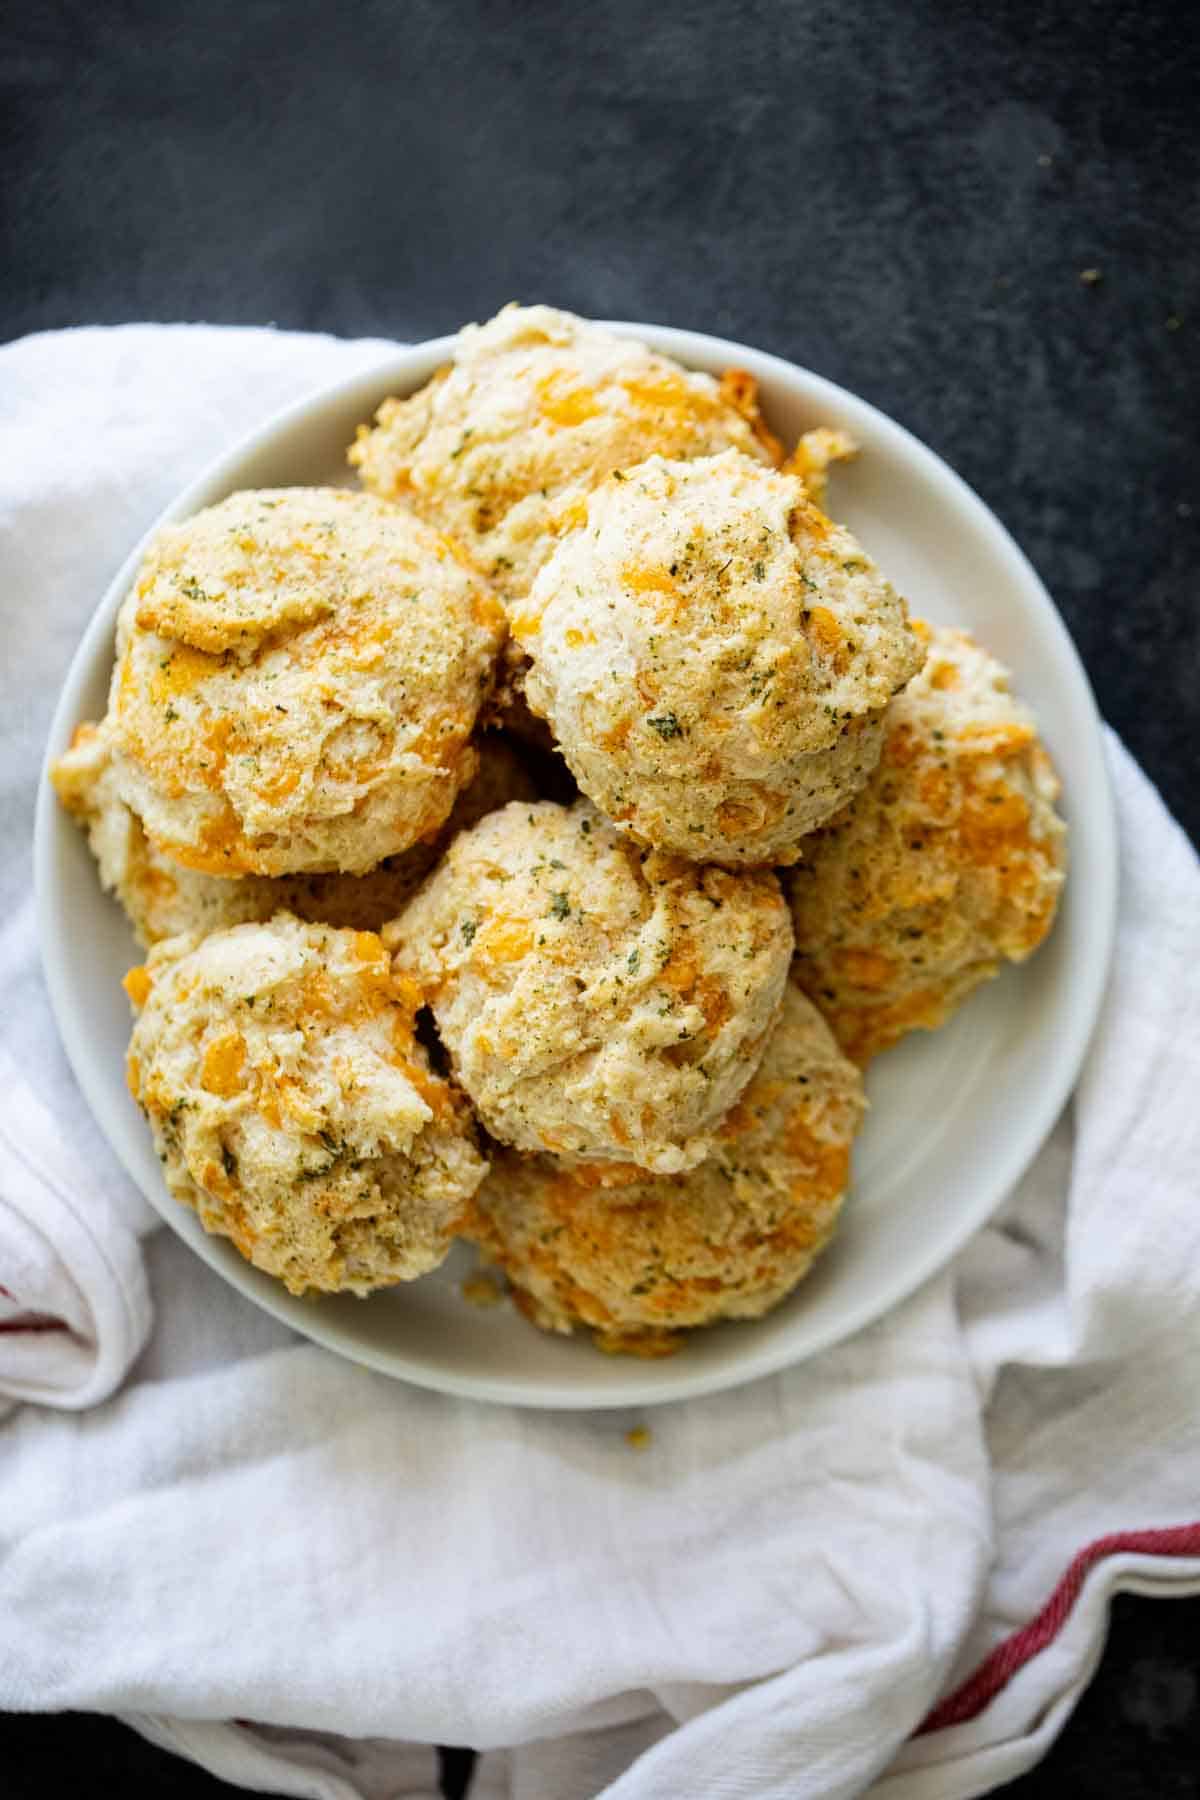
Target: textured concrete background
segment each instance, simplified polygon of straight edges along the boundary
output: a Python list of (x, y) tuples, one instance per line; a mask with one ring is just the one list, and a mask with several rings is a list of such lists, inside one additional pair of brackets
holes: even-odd
[[(1063, 610), (1108, 715), (1200, 840), (1200, 494), (1198, 39), (1184, 6), (1060, 0), (990, 7), (953, 0), (816, 0), (503, 4), (501, 0), (364, 0), (340, 9), (301, 0), (216, 0), (184, 12), (142, 0), (64, 0), (4, 16), (0, 49), (0, 334), (136, 318), (220, 320), (411, 337), (439, 333), (516, 297), (722, 332), (788, 356), (846, 384), (909, 426), (976, 486), (1027, 550)], [(1123, 1601), (1105, 1667), (1049, 1765), (1012, 1792), (1166, 1800), (1200, 1794), (1199, 1602), (1162, 1610)], [(9, 1721), (5, 1793), (42, 1795), (81, 1753), (107, 1767), (113, 1792), (210, 1791), (109, 1725)]]

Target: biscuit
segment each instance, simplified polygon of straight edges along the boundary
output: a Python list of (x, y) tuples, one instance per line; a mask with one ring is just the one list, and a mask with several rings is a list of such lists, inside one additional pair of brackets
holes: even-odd
[(774, 873), (735, 874), (637, 848), (582, 801), (569, 808), (547, 803), (508, 806), (456, 838), (436, 871), (384, 937), (397, 951), (397, 966), (424, 987), (456, 1076), (494, 1138), (519, 1148), (617, 1160), (667, 1172), (693, 1165), (707, 1155), (721, 1120), (751, 1077), (779, 1008), (791, 952), (790, 918)]
[(206, 1230), (229, 1237), (244, 1257), (298, 1293), (308, 1290), (365, 1292), (418, 1277), (442, 1261), (486, 1168), (475, 1141), (473, 1121), (462, 1097), (435, 1073), (413, 1030), (420, 992), (394, 977), (382, 943), (376, 935), (309, 925), (282, 914), (267, 923), (166, 940), (125, 978), (137, 1011), (127, 1062), (130, 1089), (150, 1122), (168, 1186), (177, 1199), (195, 1209)]
[(525, 594), (550, 545), (547, 533), (552, 500), (570, 489), (589, 488), (612, 470), (640, 462), (653, 452), (685, 459), (735, 447), (762, 461), (777, 462), (782, 452), (759, 415), (754, 378), (733, 370), (722, 381), (684, 369), (672, 359), (573, 315), (544, 306), (509, 305), (484, 326), (468, 326), (459, 333), (453, 362), (414, 396), (384, 401), (372, 427), (363, 426), (349, 454), (367, 489), (387, 499), (400, 500), (469, 546), (502, 594), (515, 599)]
[(160, 850), (187, 867), (216, 876), (332, 871), (359, 873), (437, 833), (476, 766), (470, 737), (490, 685), (504, 626), (497, 600), (453, 545), (401, 508), (343, 490), (297, 488), (240, 493), (155, 537), (119, 617), (117, 656), (109, 702), (118, 790)]
[(843, 1057), (817, 1011), (792, 987), (756, 1075), (722, 1124), (709, 1159), (685, 1173), (653, 1176), (631, 1165), (576, 1164), (500, 1151), (474, 1202), (468, 1233), (507, 1274), (522, 1310), (541, 1328), (561, 1333), (589, 1327), (601, 1349), (662, 1355), (680, 1346), (679, 1331), (724, 1319), (757, 1318), (779, 1303), (805, 1274), (833, 1232), (849, 1178), (850, 1146), (864, 1107), (859, 1071)]
[(915, 1028), (935, 1029), (979, 984), (997, 974), (1005, 961), (1022, 962), (1043, 942), (1053, 922), (1066, 869), (1066, 827), (1054, 808), (1060, 786), (1031, 712), (1011, 694), (1007, 670), (962, 631), (920, 627), (930, 644), (925, 667), (889, 708), (882, 760), (864, 789), (839, 816), (804, 844), (804, 859), (786, 878), (796, 929), (795, 979), (822, 1010), (845, 1051), (862, 1064)]
[(509, 622), (515, 639), (532, 659), (523, 684), (530, 708), (547, 719), (581, 788), (606, 815), (642, 841), (697, 860), (755, 864), (792, 862), (800, 853), (800, 841), (859, 789), (879, 756), (886, 703), (920, 666), (922, 653), (900, 598), (854, 538), (811, 503), (802, 482), (728, 452), (689, 463), (653, 458), (605, 480), (589, 496), (563, 503), (560, 543)]

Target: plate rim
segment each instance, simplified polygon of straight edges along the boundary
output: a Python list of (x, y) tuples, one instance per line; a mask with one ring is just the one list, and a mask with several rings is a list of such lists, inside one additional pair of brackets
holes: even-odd
[[(1091, 797), (1093, 852), (1103, 873), (1103, 886), (1088, 902), (1099, 952), (1072, 977), (1072, 1004), (1067, 1034), (1053, 1072), (1006, 1156), (994, 1154), (976, 1206), (962, 1206), (882, 1301), (866, 1296), (800, 1347), (766, 1342), (756, 1354), (752, 1341), (727, 1365), (688, 1370), (683, 1362), (639, 1366), (645, 1372), (619, 1389), (588, 1388), (576, 1380), (547, 1380), (530, 1388), (508, 1376), (462, 1375), (365, 1343), (346, 1344), (343, 1328), (242, 1259), (225, 1239), (209, 1236), (167, 1190), (152, 1194), (106, 1126), (107, 1099), (92, 1077), (92, 1063), (51, 935), (56, 833), (65, 822), (48, 778), (49, 764), (61, 752), (78, 720), (80, 692), (92, 677), (100, 637), (110, 640), (116, 615), (151, 537), (164, 525), (192, 515), (252, 458), (356, 392), (378, 396), (381, 384), (410, 391), (453, 353), (457, 332), (394, 349), (352, 375), (323, 384), (278, 410), (208, 463), (157, 516), (105, 586), (74, 650), (53, 712), (40, 772), (34, 824), (34, 890), (40, 958), (56, 1026), (73, 1075), (109, 1148), (162, 1221), (229, 1284), (301, 1336), (350, 1361), (427, 1390), (488, 1403), (577, 1412), (660, 1405), (729, 1390), (799, 1364), (886, 1317), (950, 1262), (1002, 1204), (1043, 1146), (1074, 1087), (1103, 1006), (1115, 943), (1119, 889), (1115, 800), (1100, 716), (1090, 679), (1059, 610), (1031, 562), (998, 516), (946, 461), (899, 422), (839, 383), (777, 355), (711, 334), (642, 322), (596, 321), (607, 330), (643, 341), (693, 367), (697, 354), (804, 391), (805, 400), (861, 415), (874, 435), (951, 493), (1045, 617), (1083, 704), (1100, 787)], [(364, 401), (364, 417), (379, 401)]]

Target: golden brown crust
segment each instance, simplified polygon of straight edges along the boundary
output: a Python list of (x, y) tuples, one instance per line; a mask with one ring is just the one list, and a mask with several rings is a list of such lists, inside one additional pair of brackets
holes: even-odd
[(825, 511), (830, 467), (838, 463), (853, 460), (858, 454), (858, 445), (848, 433), (826, 427), (817, 427), (803, 434), (781, 468), (781, 472), (799, 477), (803, 481), (811, 502)]
[(285, 910), (308, 922), (377, 932), (401, 912), (455, 834), (510, 800), (536, 798), (536, 787), (520, 758), (504, 740), (489, 732), (478, 740), (478, 775), (459, 795), (447, 824), (435, 842), (418, 845), (361, 875), (329, 874), (224, 879), (183, 867), (155, 847), (119, 794), (114, 770), (109, 721), (79, 726), (70, 748), (53, 765), (50, 775), (60, 799), (87, 833), (104, 889), (116, 895), (143, 947), (184, 932), (206, 933), (247, 922), (262, 922)]
[(228, 1236), (245, 1257), (298, 1293), (309, 1290), (362, 1292), (421, 1275), (442, 1261), (486, 1167), (476, 1148), (472, 1118), (461, 1097), (433, 1071), (413, 1029), (421, 993), (395, 976), (377, 935), (308, 925), (282, 913), (268, 923), (166, 940), (125, 981), (138, 1014), (128, 1056), (129, 1087), (149, 1120), (169, 1187), (178, 1199), (195, 1209), (207, 1231)]
[(359, 873), (437, 833), (476, 767), (470, 740), (504, 632), (499, 604), (454, 546), (404, 511), (364, 495), (329, 488), (243, 492), (156, 536), (121, 614), (110, 705), (117, 787), (160, 851), (192, 870), (222, 877), (342, 870)]
[(731, 374), (723, 384), (584, 320), (548, 307), (512, 305), (482, 327), (467, 327), (460, 334), (453, 363), (416, 394), (383, 402), (372, 427), (363, 426), (348, 455), (370, 492), (404, 503), (469, 546), (500, 592), (515, 600), (525, 593), (547, 553), (550, 504), (568, 490), (589, 488), (613, 469), (638, 463), (654, 451), (676, 457), (701, 456), (732, 447), (763, 461), (778, 461), (778, 446), (762, 420), (752, 377)]
[(660, 1356), (679, 1347), (679, 1332), (721, 1319), (760, 1317), (793, 1289), (832, 1234), (848, 1180), (850, 1145), (864, 1107), (860, 1081), (813, 1007), (792, 988), (758, 1072), (726, 1119), (711, 1157), (687, 1173), (653, 1176), (633, 1166), (576, 1164), (503, 1152), (475, 1197), (468, 1232), (509, 1277), (520, 1309), (545, 1330), (591, 1329), (602, 1350)]
[(721, 1118), (753, 1074), (782, 996), (791, 949), (790, 920), (774, 873), (732, 873), (637, 848), (583, 802), (567, 808), (547, 803), (509, 806), (457, 838), (421, 892), (385, 935), (401, 967), (425, 987), (457, 1077), (495, 1138), (528, 1150), (548, 1149), (669, 1169), (685, 1167), (706, 1155)]
[(803, 860), (786, 878), (798, 938), (794, 977), (822, 1010), (846, 1052), (862, 1064), (913, 1029), (936, 1029), (971, 991), (1008, 961), (1023, 961), (1043, 941), (1052, 924), (1066, 870), (1066, 829), (1054, 808), (1059, 785), (1030, 713), (1010, 692), (1007, 672), (964, 632), (921, 627), (930, 644), (926, 666), (889, 710), (882, 762), (863, 791), (839, 817), (805, 843)]
[(555, 519), (561, 540), (524, 601), (509, 613), (513, 637), (532, 659), (523, 686), (532, 710), (546, 717), (581, 788), (605, 814), (643, 842), (698, 860), (757, 865), (793, 861), (803, 837), (857, 791), (878, 758), (885, 704), (919, 666), (923, 652), (908, 625), (905, 605), (852, 536), (813, 506), (800, 479), (775, 473), (733, 451), (688, 463), (652, 458), (563, 503)]

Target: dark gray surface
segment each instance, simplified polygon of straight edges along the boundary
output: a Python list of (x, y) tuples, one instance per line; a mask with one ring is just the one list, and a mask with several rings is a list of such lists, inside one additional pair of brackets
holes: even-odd
[[(1200, 147), (1195, 121), (1200, 56), (1188, 9), (1167, 3), (1015, 6), (850, 0), (843, 4), (487, 4), (485, 0), (363, 1), (341, 10), (300, 0), (221, 0), (192, 10), (66, 0), (4, 17), (0, 334), (135, 318), (197, 318), (413, 337), (444, 331), (513, 297), (708, 329), (769, 348), (841, 381), (904, 422), (958, 468), (1009, 525), (1057, 597), (1109, 716), (1195, 837), (1200, 837), (1200, 666), (1197, 304)], [(1200, 1722), (1195, 1675), (1200, 1603), (1122, 1603), (1104, 1670), (1048, 1766), (1010, 1791), (1141, 1800), (1200, 1794)], [(114, 1726), (12, 1721), (0, 1736), (52, 1788), (78, 1751), (111, 1758), (113, 1792), (202, 1791)]]

